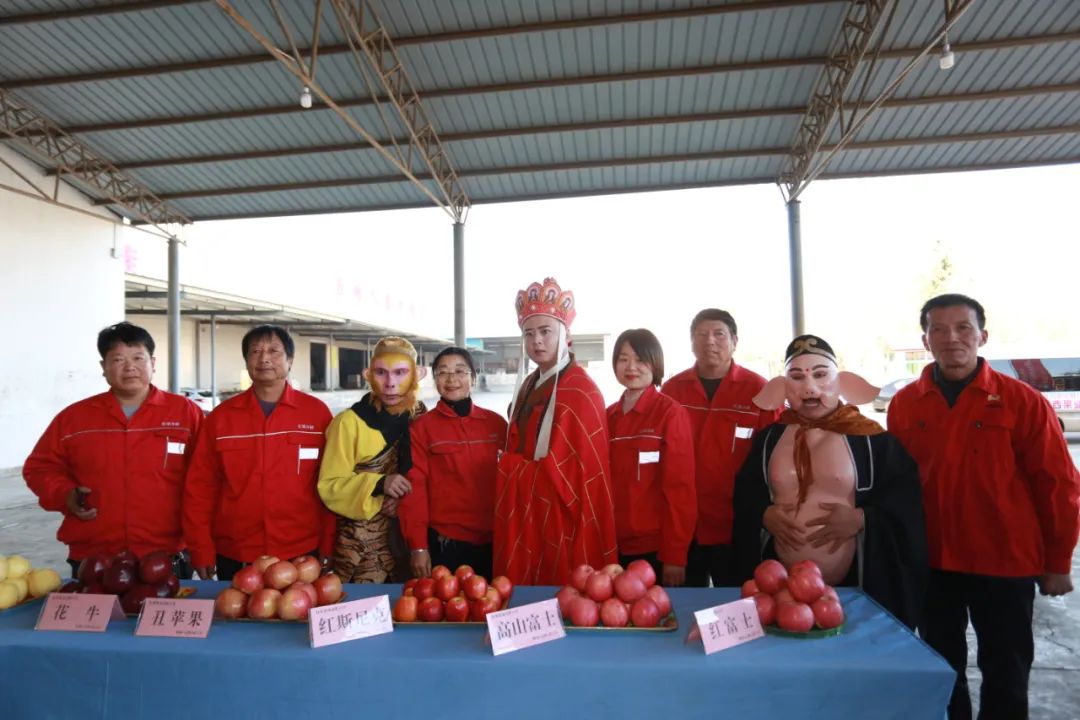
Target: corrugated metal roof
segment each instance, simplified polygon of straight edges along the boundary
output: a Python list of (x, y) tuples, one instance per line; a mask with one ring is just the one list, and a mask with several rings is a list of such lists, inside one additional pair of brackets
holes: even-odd
[[(504, 2), (401, 0), (375, 4), (472, 203), (638, 190), (776, 181), (849, 4), (841, 1), (726, 0)], [(305, 112), (298, 108), (300, 82), (212, 2), (118, 3), (114, 0), (8, 0), (0, 14), (0, 87), (51, 119), (177, 210), (194, 219), (424, 206), (432, 202), (337, 114), (319, 105)], [(953, 70), (939, 71), (935, 56), (925, 59), (830, 164), (821, 177), (1071, 162), (1080, 157), (1080, 3), (1069, 0), (978, 0), (948, 35), (957, 57)], [(316, 82), (381, 143), (407, 134), (396, 116), (384, 128), (358, 60), (343, 47), (346, 37), (329, 8), (323, 16)], [(943, 24), (941, 0), (899, 2), (874, 63), (873, 46), (847, 89), (853, 107), (871, 67), (863, 107), (886, 86)], [(313, 2), (278, 0), (297, 45), (311, 42)], [(235, 8), (261, 31), (288, 47), (268, 2), (234, 0)], [(413, 155), (412, 170), (432, 189), (424, 164)], [(835, 125), (826, 144), (841, 136)]]

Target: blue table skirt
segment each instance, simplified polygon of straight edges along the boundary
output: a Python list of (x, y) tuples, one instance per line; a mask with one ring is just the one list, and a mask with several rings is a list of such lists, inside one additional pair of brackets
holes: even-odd
[[(218, 717), (423, 718), (495, 717), (504, 718), (761, 718), (765, 717), (942, 719), (955, 675), (944, 661), (861, 592), (840, 590), (848, 619), (843, 635), (821, 640), (796, 640), (770, 636), (706, 657), (699, 643), (683, 644), (694, 611), (738, 598), (736, 589), (675, 589), (670, 592), (681, 627), (672, 633), (569, 632), (565, 639), (494, 658), (481, 627), (400, 627), (393, 633), (314, 650), (309, 647), (307, 624), (215, 622), (207, 640), (135, 638), (133, 620), (113, 621), (105, 634), (33, 631), (40, 602), (0, 613), (0, 716), (8, 720), (27, 718), (199, 718)], [(349, 599), (388, 593), (392, 602), (400, 595), (400, 586), (348, 585)], [(556, 588), (517, 587), (513, 605), (551, 598)], [(213, 598), (225, 583), (193, 582), (199, 598)]]

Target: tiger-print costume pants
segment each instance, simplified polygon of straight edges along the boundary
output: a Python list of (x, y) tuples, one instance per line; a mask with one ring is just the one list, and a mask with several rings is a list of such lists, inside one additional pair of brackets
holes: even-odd
[(333, 559), (334, 572), (346, 583), (369, 583), (404, 582), (410, 575), (408, 550), (400, 531), (398, 520), (380, 513), (370, 520), (353, 520), (339, 516), (337, 520), (337, 537)]

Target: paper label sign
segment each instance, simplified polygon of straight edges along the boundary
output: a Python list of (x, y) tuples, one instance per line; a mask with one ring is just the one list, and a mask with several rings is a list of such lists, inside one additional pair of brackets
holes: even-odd
[(203, 639), (207, 637), (212, 622), (214, 610), (214, 600), (206, 599), (173, 599), (149, 598), (144, 601), (137, 623), (135, 636), (190, 638)]
[(388, 594), (371, 598), (366, 598), (314, 608), (309, 611), (309, 635), (312, 648), (316, 648), (392, 632), (393, 628)]
[(565, 632), (558, 606), (558, 599), (547, 600), (491, 613), (486, 616), (493, 653), (496, 656), (566, 637)]
[(38, 617), (35, 630), (44, 630), (91, 632), (101, 632), (105, 631), (111, 619), (125, 619), (118, 598), (114, 595), (63, 593), (54, 592), (48, 595)]
[(695, 612), (695, 618), (703, 643), (707, 655), (759, 638), (764, 635), (754, 599), (750, 597)]

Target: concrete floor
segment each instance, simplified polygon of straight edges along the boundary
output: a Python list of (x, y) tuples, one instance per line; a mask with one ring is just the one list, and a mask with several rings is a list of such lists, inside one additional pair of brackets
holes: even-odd
[[(1080, 551), (1074, 555), (1073, 577), (1078, 589), (1073, 595), (1052, 599), (1036, 595), (1034, 628), (1035, 632), (1035, 658), (1030, 681), (1030, 705), (1032, 720), (1080, 720)], [(54, 538), (61, 516), (42, 511), (16, 472), (8, 471), (0, 476), (0, 554), (23, 554), (36, 567), (51, 567), (66, 571), (66, 548)], [(969, 676), (974, 706), (978, 706), (978, 689), (981, 678), (976, 666), (976, 645), (974, 636), (969, 628)], [(1074, 459), (1080, 465), (1080, 443), (1069, 445)]]

